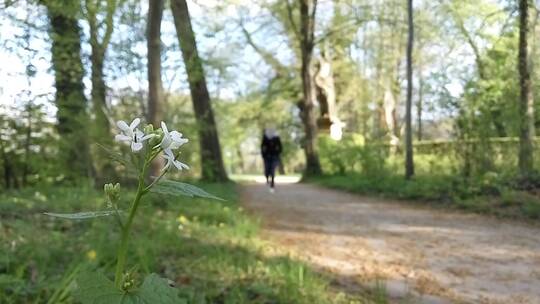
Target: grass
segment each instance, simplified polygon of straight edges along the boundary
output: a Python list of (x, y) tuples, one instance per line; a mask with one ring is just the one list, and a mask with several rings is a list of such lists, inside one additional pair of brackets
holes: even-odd
[[(330, 278), (313, 271), (306, 265), (278, 252), (258, 237), (258, 223), (246, 214), (238, 205), (234, 184), (204, 184), (198, 185), (209, 192), (227, 199), (226, 202), (174, 198), (155, 195), (146, 198), (136, 220), (134, 231), (135, 238), (128, 259), (132, 268), (136, 262), (141, 277), (147, 273), (156, 272), (174, 282), (182, 295), (190, 303), (382, 303), (386, 301), (369, 301), (357, 296), (348, 295), (331, 287)], [(85, 268), (106, 270), (106, 274), (112, 272), (119, 233), (114, 227), (112, 218), (101, 218), (84, 221), (71, 221), (48, 217), (42, 214), (46, 211), (67, 212), (100, 209), (104, 204), (100, 193), (90, 188), (57, 188), (31, 189), (0, 194), (0, 303), (46, 303), (53, 296), (56, 300), (48, 303), (75, 303), (70, 293), (74, 288), (73, 279), (79, 270)], [(125, 198), (124, 207), (130, 198)]]
[(332, 188), (340, 189), (355, 193), (380, 196), (390, 198), (428, 203), (435, 206), (454, 208), (506, 218), (527, 219), (540, 219), (540, 196), (529, 189), (520, 189), (519, 183), (505, 177), (499, 177), (491, 175), (468, 180), (458, 177), (447, 175), (427, 174), (415, 176), (412, 180), (405, 180), (403, 175), (389, 174), (371, 175), (369, 176), (356, 173), (340, 175), (328, 175), (310, 178), (308, 182)]

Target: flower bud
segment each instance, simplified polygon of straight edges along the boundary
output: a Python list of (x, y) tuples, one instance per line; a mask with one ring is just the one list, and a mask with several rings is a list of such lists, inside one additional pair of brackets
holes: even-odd
[(113, 185), (112, 183), (109, 183), (104, 185), (104, 192), (109, 202), (109, 203), (113, 203), (117, 202), (120, 196), (120, 185), (121, 184), (117, 183)]
[(143, 132), (146, 134), (152, 134), (154, 131), (153, 125), (152, 124), (148, 124), (143, 128)]
[(153, 135), (154, 134), (156, 135), (154, 136), (149, 140), (150, 146), (154, 147), (161, 143), (161, 142), (163, 138), (163, 131), (160, 129), (158, 129), (153, 131)]
[(132, 274), (130, 273), (125, 273), (123, 276), (122, 288), (124, 291), (128, 291), (134, 287), (135, 285), (135, 280)]

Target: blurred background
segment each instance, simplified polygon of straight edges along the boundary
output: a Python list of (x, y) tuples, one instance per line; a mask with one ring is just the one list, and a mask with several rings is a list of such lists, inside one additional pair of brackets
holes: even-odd
[[(0, 60), (0, 103), (2, 188), (11, 188), (46, 183), (68, 182), (82, 178), (94, 180), (121, 173), (122, 169), (109, 163), (96, 144), (110, 146), (115, 129), (114, 120), (142, 117), (148, 122), (167, 121), (192, 140), (181, 157), (194, 168), (188, 174), (201, 177), (199, 139), (203, 122), (194, 115), (188, 78), (173, 14), (167, 2), (156, 9), (162, 16), (151, 16), (148, 3), (128, 0), (108, 1), (89, 0), (67, 4), (61, 1), (21, 1), (2, 1)], [(520, 131), (518, 55), (519, 22), (517, 4), (513, 1), (484, 0), (480, 1), (415, 1), (415, 45), (413, 54), (412, 129), (418, 174), (477, 175), (516, 171)], [(313, 119), (317, 121), (319, 140), (317, 145), (322, 171), (328, 173), (365, 173), (382, 172), (372, 166), (385, 168), (396, 174), (402, 170), (405, 133), (407, 16), (406, 2), (393, 0), (367, 1), (319, 1), (317, 8), (310, 64), (313, 90)], [(225, 169), (229, 174), (258, 173), (262, 170), (259, 148), (263, 127), (271, 125), (277, 128), (284, 142), (283, 167), (287, 173), (302, 173), (305, 168), (305, 124), (302, 120), (303, 89), (300, 26), (288, 17), (300, 20), (300, 6), (282, 1), (231, 1), (189, 1), (192, 27), (215, 121)], [(528, 49), (533, 99), (539, 95), (537, 83), (537, 10), (531, 5)], [(160, 88), (157, 99), (148, 94), (153, 85)], [(159, 64), (159, 84), (150, 76)], [(344, 133), (330, 137), (331, 124)], [(157, 33), (150, 31), (152, 22), (161, 26)]]

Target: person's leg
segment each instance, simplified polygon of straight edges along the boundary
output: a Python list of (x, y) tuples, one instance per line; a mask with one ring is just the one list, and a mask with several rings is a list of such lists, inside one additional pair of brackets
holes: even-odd
[(270, 163), (268, 158), (263, 158), (264, 168), (264, 174), (266, 178), (267, 184), (269, 183), (270, 171)]
[(274, 188), (275, 171), (277, 164), (277, 163), (276, 159), (273, 158), (271, 162), (271, 168), (270, 172), (271, 178), (271, 188)]

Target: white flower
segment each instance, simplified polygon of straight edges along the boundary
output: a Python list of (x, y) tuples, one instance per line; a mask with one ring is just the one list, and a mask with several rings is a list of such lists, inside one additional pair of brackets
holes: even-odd
[(164, 134), (163, 133), (163, 138), (160, 144), (159, 145), (165, 152), (169, 151), (171, 155), (173, 154), (171, 150), (180, 148), (183, 145), (189, 141), (187, 138), (183, 138), (181, 133), (174, 131), (169, 132), (167, 127), (165, 123), (161, 121), (161, 127)]
[(125, 121), (118, 121), (117, 124), (118, 128), (123, 132), (115, 136), (115, 141), (122, 141), (127, 143), (131, 145), (132, 152), (139, 152), (143, 147), (143, 141), (144, 141), (154, 136), (154, 134), (144, 135), (144, 133), (140, 131), (137, 127), (140, 123), (140, 118), (135, 118), (129, 126)]
[(171, 165), (171, 164), (175, 166), (178, 170), (189, 169), (189, 166), (177, 160), (172, 152), (172, 150), (168, 149), (166, 150), (164, 150), (164, 154), (163, 156), (167, 162), (162, 170), (167, 170)]

